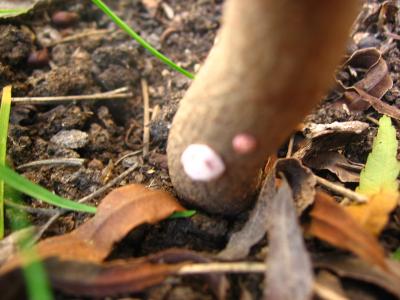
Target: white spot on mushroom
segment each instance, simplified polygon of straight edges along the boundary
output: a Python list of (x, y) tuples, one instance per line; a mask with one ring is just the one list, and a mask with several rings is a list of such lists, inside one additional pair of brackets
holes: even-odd
[(257, 145), (257, 141), (255, 137), (252, 135), (245, 133), (240, 133), (235, 136), (232, 141), (232, 145), (235, 152), (239, 154), (247, 154), (252, 152), (256, 149)]
[(221, 158), (213, 149), (206, 145), (202, 144), (190, 144), (185, 150), (182, 154), (181, 158), (181, 162), (183, 166), (185, 172), (192, 180), (197, 181), (203, 181), (207, 182), (217, 178), (222, 175), (225, 170), (225, 164)]

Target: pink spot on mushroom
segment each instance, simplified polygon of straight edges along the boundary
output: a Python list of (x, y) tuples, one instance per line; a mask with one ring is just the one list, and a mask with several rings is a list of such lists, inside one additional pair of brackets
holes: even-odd
[(242, 133), (235, 136), (232, 141), (232, 145), (235, 152), (239, 154), (247, 154), (252, 152), (256, 149), (257, 145), (257, 141), (255, 137), (252, 135), (246, 133)]
[(190, 144), (185, 150), (182, 154), (181, 158), (181, 162), (183, 166), (185, 172), (192, 180), (199, 181), (203, 181), (207, 182), (217, 178), (225, 171), (225, 167), (224, 163), (221, 158), (213, 149), (206, 145), (202, 144)]

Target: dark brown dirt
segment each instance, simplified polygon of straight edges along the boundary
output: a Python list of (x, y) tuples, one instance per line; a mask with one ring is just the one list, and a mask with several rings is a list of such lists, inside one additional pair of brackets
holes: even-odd
[[(31, 180), (62, 196), (72, 199), (78, 199), (94, 191), (135, 163), (141, 166), (120, 184), (137, 183), (173, 191), (168, 174), (165, 151), (169, 127), (179, 101), (190, 84), (190, 80), (170, 69), (149, 54), (123, 33), (104, 15), (88, 1), (58, 1), (52, 6), (11, 22), (0, 21), (0, 88), (12, 83), (14, 96), (56, 96), (90, 94), (127, 86), (132, 92), (134, 97), (124, 100), (72, 102), (56, 105), (14, 105), (12, 110), (8, 144), (8, 159), (13, 168), (29, 162), (51, 158), (85, 158), (85, 164), (79, 167), (65, 166), (47, 166), (27, 168), (19, 171)], [(107, 1), (124, 20), (166, 55), (183, 67), (193, 72), (197, 70), (211, 48), (218, 28), (222, 4), (222, 0), (164, 0), (173, 10), (174, 18), (170, 20), (161, 8), (154, 16), (149, 13), (139, 0)], [(239, 228), (246, 218), (247, 212), (234, 219), (228, 219), (199, 212), (191, 219), (167, 220), (155, 226), (144, 226), (132, 233), (118, 245), (111, 257), (116, 258), (145, 255), (172, 247), (185, 248), (214, 253), (223, 248), (231, 233)], [(336, 96), (334, 90), (315, 112), (307, 119), (317, 123), (330, 123), (336, 121), (360, 120), (371, 123), (370, 129), (362, 137), (362, 142), (349, 143), (343, 150), (346, 156), (354, 161), (364, 163), (371, 148), (371, 142), (377, 128), (366, 117), (380, 118), (372, 108), (367, 113), (349, 112), (335, 104)], [(195, 279), (177, 279), (150, 290), (138, 299), (213, 299), (211, 292)], [(151, 142), (149, 155), (143, 158), (141, 153), (120, 160), (124, 155), (143, 149), (143, 104), (140, 79), (148, 81), (151, 107), (161, 109), (150, 124)], [(32, 52), (41, 49), (63, 37), (77, 34), (90, 29), (109, 29), (114, 31), (65, 43), (56, 43), (49, 47), (49, 62), (41, 68), (27, 64), (27, 59)], [(392, 42), (394, 46), (385, 53), (384, 57), (389, 66), (394, 86), (383, 99), (399, 107), (400, 53), (397, 42)], [(234, 286), (229, 299), (239, 299), (241, 287), (245, 287), (256, 300), (262, 296), (261, 288), (262, 276), (230, 276)], [(61, 218), (46, 231), (46, 236), (67, 233), (87, 218), (79, 214), (70, 214)], [(380, 46), (388, 40), (383, 34), (377, 34), (376, 21), (372, 20), (370, 27), (360, 27), (360, 31), (370, 32), (369, 39), (363, 39), (353, 47)], [(51, 14), (61, 10), (76, 12), (80, 17), (79, 21), (68, 27), (60, 28), (51, 23)], [(399, 234), (400, 224), (393, 221), (382, 238), (387, 250), (393, 251), (400, 246)], [(76, 141), (77, 135), (72, 135), (70, 143), (57, 143), (56, 134), (77, 130), (82, 141)], [(252, 251), (255, 258), (265, 245), (264, 240)], [(48, 220), (43, 217), (34, 217), (33, 224), (43, 224)], [(58, 299), (78, 299), (59, 294)], [(350, 78), (348, 73), (342, 73), (340, 78)], [(278, 154), (286, 155), (286, 145)], [(96, 204), (102, 197), (97, 197), (92, 203)]]

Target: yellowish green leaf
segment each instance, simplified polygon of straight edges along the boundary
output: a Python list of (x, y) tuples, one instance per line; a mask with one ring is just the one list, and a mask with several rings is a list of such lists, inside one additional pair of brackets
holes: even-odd
[(387, 223), (391, 212), (396, 208), (399, 196), (397, 178), (400, 171), (400, 163), (397, 159), (397, 152), (398, 142), (396, 138), (396, 130), (392, 125), (389, 117), (383, 116), (379, 122), (378, 132), (373, 144), (373, 148), (368, 157), (367, 162), (360, 176), (360, 184), (356, 192), (369, 196), (369, 202), (360, 205), (356, 204), (349, 205), (345, 209), (357, 222), (374, 235), (379, 235)]

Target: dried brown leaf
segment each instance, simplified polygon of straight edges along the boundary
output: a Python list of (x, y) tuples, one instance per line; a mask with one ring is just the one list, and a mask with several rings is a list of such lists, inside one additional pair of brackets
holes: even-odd
[(346, 159), (344, 155), (340, 153), (332, 151), (327, 151), (325, 152), (317, 153), (314, 155), (307, 157), (304, 161), (305, 165), (313, 169), (320, 170), (328, 170), (333, 173), (338, 177), (341, 182), (359, 182), (360, 176), (360, 172), (363, 166), (363, 165), (352, 162)]
[(268, 267), (266, 279), (265, 299), (296, 300), (310, 299), (312, 295), (314, 281), (311, 263), (310, 259), (305, 247), (300, 227), (298, 222), (292, 194), (289, 185), (284, 179), (283, 182), (277, 193), (268, 206), (269, 228), (269, 251), (266, 262)]
[(354, 143), (361, 141), (362, 137), (361, 133), (365, 131), (369, 126), (366, 122), (336, 122), (329, 124), (308, 124), (304, 131), (304, 135), (311, 137), (293, 156), (293, 158), (304, 160), (311, 156), (316, 155), (321, 152), (332, 151), (337, 151), (350, 143)]
[(310, 169), (302, 164), (301, 161), (295, 158), (288, 158), (286, 159), (279, 159), (276, 163), (276, 174), (283, 173), (289, 184), (292, 190), (298, 215), (301, 215), (303, 211), (307, 208), (313, 203), (315, 194), (316, 179), (314, 175)]
[(385, 259), (385, 254), (377, 239), (362, 227), (331, 197), (325, 193), (321, 192), (317, 192), (315, 199), (315, 204), (311, 213), (312, 219), (309, 231), (311, 234), (335, 246), (352, 252), (369, 263), (374, 264), (386, 270), (388, 269)]
[[(101, 298), (121, 295), (121, 294), (142, 292), (145, 289), (154, 286), (163, 282), (168, 275), (177, 275), (182, 266), (195, 262), (204, 263), (212, 262), (212, 260), (199, 253), (182, 249), (170, 249), (146, 257), (123, 260), (119, 260), (103, 263), (86, 262), (71, 260), (65, 260), (57, 258), (48, 258), (43, 262), (53, 288), (70, 295), (78, 296), (97, 297)], [(219, 274), (205, 274), (204, 276), (215, 296), (219, 299), (225, 299), (227, 290), (229, 285), (225, 275)], [(10, 285), (18, 285), (23, 291), (23, 277), (19, 270), (14, 270), (0, 277), (0, 288), (5, 289)]]
[[(317, 269), (326, 269), (331, 271), (343, 278), (347, 278), (365, 282), (379, 287), (399, 298), (400, 298), (400, 277), (391, 272), (386, 272), (375, 265), (372, 265), (358, 258), (338, 255), (334, 255), (321, 257), (313, 261), (314, 265)], [(393, 268), (397, 268), (399, 267), (390, 261), (385, 263)]]
[(353, 100), (351, 101), (363, 101), (369, 104), (367, 106), (364, 110), (367, 109), (371, 106), (378, 112), (389, 116), (398, 120), (400, 119), (400, 110), (396, 107), (392, 105), (390, 105), (384, 102), (380, 99), (373, 96), (365, 92), (361, 89), (357, 88), (350, 88), (349, 90), (344, 93), (345, 97), (346, 97)]
[(360, 134), (369, 127), (368, 123), (363, 122), (359, 121), (348, 121), (346, 122), (335, 122), (328, 124), (322, 124), (308, 123), (305, 128), (304, 133), (306, 137), (312, 139), (330, 134), (335, 133), (347, 133), (347, 132), (351, 133)]
[[(141, 185), (131, 184), (114, 190), (107, 195), (102, 201), (98, 208), (96, 215), (91, 219), (73, 231), (67, 234), (46, 239), (37, 245), (37, 251), (40, 257), (43, 258), (54, 256), (61, 259), (88, 262), (100, 262), (108, 256), (112, 249), (114, 244), (122, 239), (129, 231), (138, 226), (146, 223), (153, 224), (166, 218), (176, 211), (180, 211), (184, 209), (170, 194), (164, 191), (156, 190), (151, 190)], [(19, 265), (18, 257), (3, 265), (0, 271), (1, 274)]]
[(271, 171), (265, 180), (257, 201), (255, 206), (251, 212), (248, 220), (241, 230), (233, 234), (225, 248), (218, 255), (219, 258), (229, 260), (243, 259), (248, 255), (252, 246), (253, 246), (263, 238), (267, 230), (267, 212), (268, 204), (274, 196), (276, 192), (275, 187), (275, 173), (272, 169)]
[(347, 103), (349, 108), (353, 110), (358, 110), (362, 111), (367, 109), (371, 106), (380, 113), (384, 114), (400, 120), (400, 110), (394, 106), (392, 106), (380, 100), (393, 85), (393, 81), (389, 73), (387, 65), (380, 52), (374, 48), (367, 48), (356, 51), (349, 59), (346, 64), (351, 70), (363, 69), (367, 70), (364, 76), (364, 78), (354, 84), (353, 86), (347, 87), (340, 83), (344, 90), (343, 98)]

